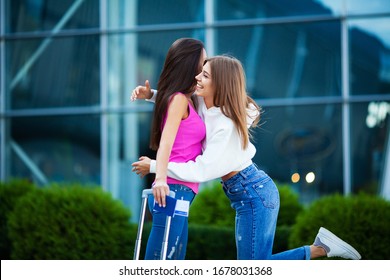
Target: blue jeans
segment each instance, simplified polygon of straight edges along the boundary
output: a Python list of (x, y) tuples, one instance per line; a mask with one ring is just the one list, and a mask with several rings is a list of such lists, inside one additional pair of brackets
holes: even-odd
[(270, 177), (263, 171), (259, 169), (253, 164), (222, 183), (224, 191), (227, 196), (230, 200), (232, 208), (236, 210), (236, 224), (235, 233), (237, 252), (237, 258), (241, 260), (245, 259), (282, 260), (301, 260), (310, 259), (310, 246), (305, 246), (272, 255), (273, 245), (280, 202), (278, 189)]
[[(166, 259), (169, 260), (184, 260), (185, 258), (188, 239), (188, 217), (174, 215), (171, 220), (171, 224), (169, 233), (167, 254)], [(164, 213), (152, 211), (154, 203), (154, 198), (151, 194), (148, 199), (149, 208), (153, 216), (152, 226), (146, 248), (145, 259), (150, 260), (159, 260), (160, 258), (164, 233), (165, 228), (166, 216)], [(177, 184), (169, 184), (170, 190), (175, 192), (175, 198), (189, 201), (191, 204), (196, 194), (189, 188), (183, 185)]]

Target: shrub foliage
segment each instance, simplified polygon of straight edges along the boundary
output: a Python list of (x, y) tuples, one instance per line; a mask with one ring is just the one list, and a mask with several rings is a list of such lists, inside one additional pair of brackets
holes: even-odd
[(357, 249), (362, 256), (362, 259), (374, 260), (383, 259), (390, 259), (390, 252), (388, 249), (390, 242), (390, 202), (379, 197), (365, 194), (361, 194), (347, 197), (338, 194), (324, 197), (316, 201), (311, 205), (297, 217), (297, 222), (293, 227), (289, 242), (291, 248), (308, 244), (312, 244), (318, 230), (321, 226), (326, 228), (334, 233)]
[(75, 185), (68, 187), (61, 187), (55, 186), (30, 192), (19, 200), (9, 218), (9, 235), (12, 242), (12, 259), (19, 259), (131, 259), (133, 251), (132, 247), (134, 242), (131, 238), (133, 232), (129, 223), (130, 213), (128, 209), (99, 188), (88, 188)]
[(8, 218), (10, 214), (13, 210), (15, 205), (19, 199), (31, 191), (35, 189), (35, 186), (30, 182), (26, 180), (18, 179), (13, 179), (8, 182), (0, 182), (0, 255), (2, 260), (9, 259), (11, 258), (11, 241), (8, 235)]
[[(131, 213), (121, 202), (114, 199), (100, 188), (77, 185), (38, 188), (27, 181), (15, 180), (5, 183), (0, 183), (0, 251), (2, 259), (132, 259), (137, 227), (129, 222)], [(388, 248), (390, 241), (390, 202), (379, 197), (366, 194), (350, 196), (334, 195), (322, 197), (305, 208), (298, 201), (298, 197), (288, 186), (277, 184), (279, 189), (281, 204), (275, 238), (274, 253), (289, 249), (312, 244), (320, 226), (332, 231), (357, 249), (364, 259), (372, 260), (381, 259), (390, 259)], [(215, 181), (202, 188), (190, 209), (189, 226), (189, 238), (186, 259), (236, 259), (236, 250), (234, 236), (234, 227), (235, 213), (219, 182)], [(150, 229), (150, 224), (146, 223), (141, 252), (142, 259)]]
[(215, 180), (203, 186), (200, 191), (195, 197), (190, 209), (189, 216), (189, 224), (195, 224), (208, 225), (221, 226), (234, 227), (235, 219), (235, 211), (231, 208), (229, 199), (226, 196), (219, 181)]
[[(201, 256), (207, 259), (219, 259), (215, 254), (215, 250), (209, 250), (211, 241), (216, 244), (222, 246), (224, 254), (218, 257), (223, 259), (236, 258), (236, 248), (234, 238), (235, 212), (231, 207), (229, 199), (226, 196), (219, 181), (216, 180), (204, 186), (196, 197), (191, 207), (189, 218), (190, 228), (188, 250), (192, 255), (195, 250), (199, 251), (203, 248), (205, 252), (197, 252), (189, 258), (196, 258)], [(274, 247), (274, 253), (284, 251), (288, 249), (288, 238), (291, 227), (295, 222), (297, 215), (303, 210), (303, 206), (299, 203), (298, 195), (287, 185), (277, 183), (279, 191), (281, 204), (276, 228)], [(199, 240), (193, 237), (198, 236), (198, 231), (205, 232), (209, 232)], [(196, 242), (200, 248), (196, 249), (192, 242)], [(197, 243), (205, 243), (205, 246), (201, 246)], [(223, 239), (220, 235), (226, 235)], [(218, 226), (222, 229), (217, 230)]]

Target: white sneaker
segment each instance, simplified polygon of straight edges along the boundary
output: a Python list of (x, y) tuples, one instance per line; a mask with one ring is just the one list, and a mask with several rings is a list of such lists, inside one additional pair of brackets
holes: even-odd
[(326, 252), (328, 257), (341, 257), (346, 259), (350, 259), (357, 260), (361, 259), (361, 255), (350, 245), (325, 228), (321, 227), (316, 237), (313, 245), (318, 246), (324, 248)]

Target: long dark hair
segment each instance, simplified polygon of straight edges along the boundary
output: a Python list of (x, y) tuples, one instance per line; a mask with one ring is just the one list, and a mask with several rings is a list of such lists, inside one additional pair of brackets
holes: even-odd
[[(157, 88), (158, 92), (154, 109), (152, 125), (150, 145), (151, 149), (156, 150), (158, 149), (160, 140), (161, 139), (163, 119), (166, 113), (171, 96), (175, 93), (179, 92), (187, 94), (194, 92), (196, 84), (195, 76), (201, 72), (202, 63), (200, 60), (204, 46), (202, 42), (198, 40), (189, 38), (182, 38), (175, 41), (171, 46), (168, 51), (162, 71), (160, 75)], [(194, 105), (196, 106), (196, 99), (193, 98)]]

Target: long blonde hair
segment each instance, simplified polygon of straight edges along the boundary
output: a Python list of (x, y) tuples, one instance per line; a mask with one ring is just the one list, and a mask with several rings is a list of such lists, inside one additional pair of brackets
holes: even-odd
[(249, 113), (251, 104), (254, 109), (258, 111), (257, 117), (250, 127), (254, 127), (258, 124), (260, 117), (260, 108), (252, 98), (247, 95), (246, 88), (246, 81), (245, 74), (241, 62), (237, 59), (231, 56), (223, 55), (211, 57), (205, 60), (204, 64), (209, 63), (211, 71), (211, 76), (215, 91), (214, 98), (214, 106), (221, 108), (222, 113), (233, 121), (238, 132), (242, 140), (242, 143), (244, 150), (248, 145), (251, 135), (247, 125), (247, 117), (251, 117)]

